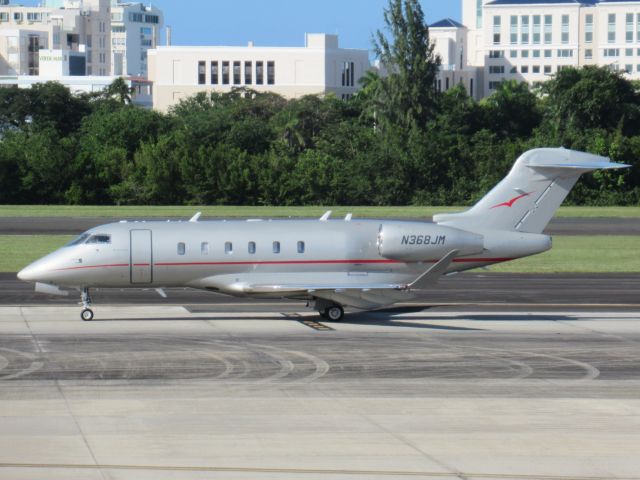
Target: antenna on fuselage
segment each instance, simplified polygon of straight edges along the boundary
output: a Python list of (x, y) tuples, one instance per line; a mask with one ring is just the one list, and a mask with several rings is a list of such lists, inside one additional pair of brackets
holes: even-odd
[(328, 221), (332, 213), (332, 211), (330, 210), (326, 212), (325, 212), (319, 220), (325, 222), (323, 221)]
[(188, 221), (194, 223), (198, 222), (199, 219), (202, 214), (202, 212), (198, 212)]

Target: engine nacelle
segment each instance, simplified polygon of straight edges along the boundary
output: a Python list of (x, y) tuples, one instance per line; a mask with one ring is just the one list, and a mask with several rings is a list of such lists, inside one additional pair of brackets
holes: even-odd
[(419, 261), (439, 259), (453, 250), (460, 250), (459, 256), (483, 253), (484, 248), (484, 236), (453, 228), (430, 223), (406, 222), (398, 222), (381, 225), (378, 237), (378, 246), (379, 254), (387, 259), (403, 261)]

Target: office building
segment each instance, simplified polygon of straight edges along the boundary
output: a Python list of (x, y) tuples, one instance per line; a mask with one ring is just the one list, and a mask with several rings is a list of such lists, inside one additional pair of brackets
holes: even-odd
[(338, 98), (347, 99), (359, 89), (358, 81), (369, 68), (369, 54), (367, 50), (347, 49), (340, 47), (337, 35), (319, 34), (307, 34), (305, 47), (258, 47), (250, 43), (244, 47), (223, 47), (219, 46), (201, 47), (161, 46), (149, 52), (149, 79), (153, 81), (154, 95), (154, 107), (164, 111), (181, 100), (200, 92), (229, 92), (234, 88), (245, 87), (264, 92), (273, 92), (288, 98), (295, 98), (310, 94), (335, 94)]

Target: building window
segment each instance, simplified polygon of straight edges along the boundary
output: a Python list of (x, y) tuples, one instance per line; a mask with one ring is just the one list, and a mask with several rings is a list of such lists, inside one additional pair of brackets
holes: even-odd
[(610, 48), (608, 49), (604, 49), (603, 56), (606, 57), (618, 57), (619, 55), (619, 49), (614, 48)]
[(532, 52), (532, 56), (535, 58), (540, 58), (540, 50), (533, 50)]
[(494, 16), (493, 19), (493, 44), (496, 45), (501, 43), (501, 36), (500, 32), (501, 28), (501, 17), (499, 16)]
[(544, 50), (544, 57), (547, 58), (552, 58), (552, 50), (546, 49), (548, 50)]
[(211, 84), (216, 85), (219, 83), (219, 69), (218, 71), (219, 66), (218, 61), (212, 61), (210, 66), (211, 80)]
[(545, 67), (544, 65), (544, 73), (547, 74), (551, 74), (552, 69), (550, 65), (546, 65)]
[(202, 242), (201, 245), (201, 254), (204, 255), (208, 255), (209, 253), (209, 243), (207, 242)]
[(27, 20), (31, 22), (40, 22), (42, 19), (42, 14), (37, 12), (27, 12)]
[(489, 73), (492, 74), (504, 74), (504, 66), (490, 66), (489, 69)]
[(510, 69), (510, 74), (516, 74), (517, 72), (517, 66), (512, 66)]
[(301, 254), (305, 253), (305, 242), (303, 241), (298, 241), (297, 244), (297, 251), (300, 255)]
[(633, 65), (629, 64), (626, 64), (625, 67), (625, 73), (631, 74), (633, 71)]
[(640, 64), (637, 64), (636, 67), (636, 72), (640, 73)]
[(342, 65), (342, 86), (353, 87), (355, 83), (354, 68), (354, 62), (344, 62)]
[(180, 255), (185, 255), (186, 250), (185, 243), (181, 242), (177, 244), (177, 254)]
[(635, 35), (634, 36), (635, 24), (634, 19), (634, 15), (633, 13), (630, 13), (626, 14), (626, 43), (633, 43)]
[(529, 16), (525, 16), (527, 15), (521, 17), (521, 43), (524, 44), (528, 44), (529, 42), (529, 29), (530, 31)]
[(500, 81), (493, 81), (489, 82), (489, 89), (491, 90), (495, 90), (499, 88), (502, 82)]
[(446, 77), (445, 80), (445, 91), (447, 91), (449, 89), (450, 81), (449, 77)]
[(8, 12), (0, 12), (0, 21), (5, 22), (6, 22), (9, 20), (9, 16)]
[(255, 254), (256, 252), (256, 243), (252, 241), (248, 243), (248, 253), (251, 254)]
[(241, 62), (239, 61), (234, 61), (233, 64), (233, 84), (236, 85), (240, 85), (241, 83)]
[(557, 52), (557, 56), (561, 58), (564, 58), (573, 57), (573, 50), (569, 49), (559, 49)]
[(202, 85), (206, 83), (206, 63), (203, 61), (199, 61), (198, 64), (198, 84)]
[(537, 74), (541, 73), (540, 72), (540, 66), (538, 65), (536, 65), (532, 67), (532, 73)]
[(267, 84), (270, 85), (274, 85), (275, 83), (275, 62), (273, 61), (268, 61), (267, 64)]
[(585, 52), (585, 59), (592, 59), (593, 57), (592, 49), (586, 49)]
[(490, 58), (503, 58), (504, 56), (504, 51), (500, 50), (490, 50), (489, 55)]
[(551, 44), (552, 42), (552, 32), (553, 22), (552, 15), (544, 15), (544, 43), (547, 44)]
[(18, 22), (22, 22), (22, 13), (20, 12), (14, 12), (14, 13), (13, 17), (14, 21)]
[(222, 64), (222, 83), (223, 85), (227, 85), (229, 84), (230, 74), (230, 65), (228, 61), (223, 61)]
[(529, 50), (522, 50), (521, 53), (521, 57), (524, 58), (528, 58), (529, 56)]
[(245, 84), (250, 85), (253, 83), (252, 76), (252, 71), (253, 65), (251, 61), (245, 61), (244, 66), (244, 70)]
[(233, 247), (232, 242), (225, 242), (225, 254), (229, 255), (233, 254)]
[(480, 29), (481, 27), (482, 29), (483, 9), (483, 0), (477, 0), (476, 3), (476, 28)]
[(527, 66), (521, 66), (521, 73), (526, 74), (528, 74), (529, 70), (529, 67)]
[(256, 64), (256, 85), (262, 85), (264, 82), (264, 65), (262, 61), (257, 61)]
[(539, 15), (533, 15), (533, 44), (540, 44), (541, 38), (541, 16)]
[(569, 15), (562, 15), (561, 20), (562, 18), (562, 22), (561, 29), (562, 27), (561, 36), (561, 41), (564, 45), (569, 43)]
[(278, 241), (274, 241), (272, 245), (272, 250), (274, 254), (280, 254), (281, 248), (280, 242)]
[(472, 79), (470, 79), (470, 96), (473, 97), (474, 95), (474, 80)]
[(625, 51), (625, 56), (633, 56), (634, 54), (634, 49), (632, 48), (626, 48)]
[(510, 42), (513, 46), (513, 44), (517, 44), (518, 34), (518, 16), (515, 16), (515, 15), (510, 17)]
[(608, 17), (608, 43), (615, 43), (616, 41), (616, 14), (609, 14)]
[(592, 43), (593, 39), (593, 14), (587, 14), (585, 17), (585, 42), (588, 43)]
[(639, 12), (636, 16), (636, 38), (639, 43), (640, 41), (640, 14)]
[(518, 56), (518, 51), (516, 50), (511, 50), (509, 53), (509, 57), (512, 58), (517, 58)]

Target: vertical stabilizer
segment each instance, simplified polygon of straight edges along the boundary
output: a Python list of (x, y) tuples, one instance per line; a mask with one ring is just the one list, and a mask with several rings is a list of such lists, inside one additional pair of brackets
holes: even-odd
[(544, 148), (527, 151), (518, 158), (508, 175), (472, 208), (465, 212), (454, 214), (441, 214), (434, 216), (434, 221), (439, 224), (472, 230), (496, 230), (517, 231), (525, 233), (541, 233), (544, 229), (579, 178), (581, 174), (598, 169), (624, 168), (629, 165), (613, 163), (606, 157), (560, 148)]

